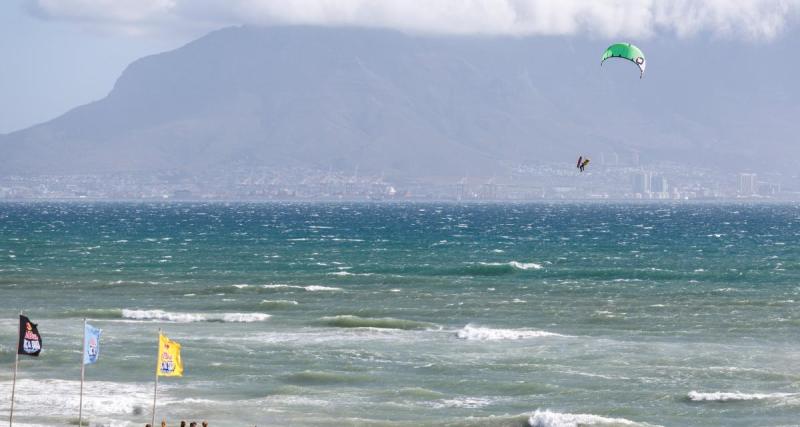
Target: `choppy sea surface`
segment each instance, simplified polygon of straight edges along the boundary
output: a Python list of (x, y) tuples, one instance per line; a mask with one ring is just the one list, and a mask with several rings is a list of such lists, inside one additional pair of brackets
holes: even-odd
[(150, 420), (158, 328), (183, 345), (185, 377), (160, 379), (157, 420), (206, 419), (216, 426), (800, 426), (800, 208), (794, 205), (628, 204), (247, 204), (3, 203), (0, 212), (0, 419), (8, 416), (18, 313), (21, 309), (38, 324), (45, 343), (41, 357), (20, 360), (14, 423), (21, 426), (64, 425), (77, 422), (82, 318), (103, 329), (100, 362), (86, 368), (84, 414), (94, 425), (141, 426)]

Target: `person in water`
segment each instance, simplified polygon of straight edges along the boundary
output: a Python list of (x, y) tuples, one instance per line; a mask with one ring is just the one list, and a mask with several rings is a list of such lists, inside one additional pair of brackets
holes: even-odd
[(585, 167), (589, 164), (590, 160), (588, 158), (584, 158), (582, 162), (579, 162), (578, 168), (579, 168), (581, 172), (583, 172)]

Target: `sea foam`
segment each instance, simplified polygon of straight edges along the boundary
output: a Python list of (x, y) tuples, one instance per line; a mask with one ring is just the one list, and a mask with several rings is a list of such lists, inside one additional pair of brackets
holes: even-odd
[(575, 414), (554, 412), (549, 410), (536, 410), (531, 416), (528, 423), (532, 427), (572, 427), (595, 426), (604, 426), (608, 427), (615, 426), (637, 426), (644, 427), (649, 426), (654, 427), (653, 425), (644, 423), (639, 423), (622, 418), (611, 418), (589, 414)]
[(296, 285), (276, 284), (270, 284), (260, 286), (265, 289), (301, 289), (309, 292), (330, 291), (341, 291), (343, 288), (336, 287), (332, 287), (317, 285), (300, 286)]
[(463, 270), (458, 271), (463, 274), (487, 276), (494, 276), (514, 274), (518, 273), (522, 271), (538, 270), (544, 267), (540, 264), (532, 262), (508, 261), (510, 262), (468, 262)]
[[(79, 402), (78, 396), (75, 391), (79, 385), (78, 381), (47, 379), (18, 379), (16, 385), (16, 402), (22, 413), (34, 414), (42, 423), (31, 424), (13, 423), (17, 425), (39, 426), (50, 425), (64, 425), (64, 414), (77, 414)], [(93, 421), (98, 421), (100, 425), (110, 425), (117, 426), (128, 425), (122, 420), (129, 418), (131, 414), (152, 404), (152, 385), (141, 383), (112, 382), (93, 380), (84, 388), (83, 405), (84, 414), (91, 414)], [(11, 382), (0, 382), (0, 395), (10, 395)], [(46, 394), (41, 392), (47, 390)]]
[(517, 270), (521, 270), (525, 271), (530, 270), (536, 270), (544, 268), (541, 264), (530, 262), (526, 263), (517, 261), (511, 261), (506, 263), (494, 262), (480, 262), (479, 265), (490, 266), (509, 266)]
[(705, 392), (689, 391), (688, 396), (689, 400), (697, 402), (721, 402), (744, 401), (775, 399), (781, 399), (799, 395), (796, 393), (752, 393), (730, 392)]
[(332, 287), (317, 285), (311, 285), (303, 287), (303, 289), (309, 292), (328, 291), (341, 291), (342, 289), (343, 288), (336, 287)]
[(366, 277), (371, 276), (374, 274), (372, 273), (353, 273), (346, 271), (337, 271), (335, 272), (331, 272), (327, 273), (328, 275), (344, 277), (349, 276), (359, 276)]
[(272, 316), (264, 313), (192, 313), (168, 312), (161, 310), (140, 310), (122, 309), (122, 318), (137, 320), (142, 320), (165, 321), (182, 323), (199, 322), (218, 322), (245, 323), (265, 321)]
[(543, 337), (552, 336), (557, 336), (564, 337), (564, 335), (538, 330), (516, 329), (497, 329), (467, 325), (457, 332), (456, 336), (461, 339), (470, 340), (514, 340)]

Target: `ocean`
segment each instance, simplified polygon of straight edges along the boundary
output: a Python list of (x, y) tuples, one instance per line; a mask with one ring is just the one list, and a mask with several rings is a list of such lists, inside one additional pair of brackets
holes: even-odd
[(37, 322), (45, 344), (40, 358), (21, 358), (16, 391), (15, 426), (60, 426), (77, 423), (83, 318), (102, 329), (99, 363), (87, 366), (83, 414), (95, 426), (144, 426), (151, 418), (158, 329), (183, 346), (184, 377), (159, 379), (157, 421), (206, 420), (217, 426), (800, 426), (800, 206), (787, 204), (656, 204), (240, 203), (0, 203), (0, 423), (8, 416), (19, 310)]

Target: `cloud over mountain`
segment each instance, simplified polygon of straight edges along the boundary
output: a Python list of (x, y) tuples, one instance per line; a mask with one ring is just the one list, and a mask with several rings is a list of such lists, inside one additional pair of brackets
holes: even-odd
[(138, 34), (181, 29), (207, 30), (227, 25), (245, 24), (254, 25), (299, 24), (388, 28), (411, 32), (449, 34), (540, 35), (568, 35), (585, 34), (603, 37), (626, 37), (645, 38), (662, 34), (688, 37), (704, 33), (720, 36), (752, 40), (768, 40), (776, 37), (789, 26), (795, 24), (800, 13), (800, 0), (558, 0), (309, 0), (34, 0), (30, 5), (31, 11), (42, 18), (73, 21), (86, 25)]

